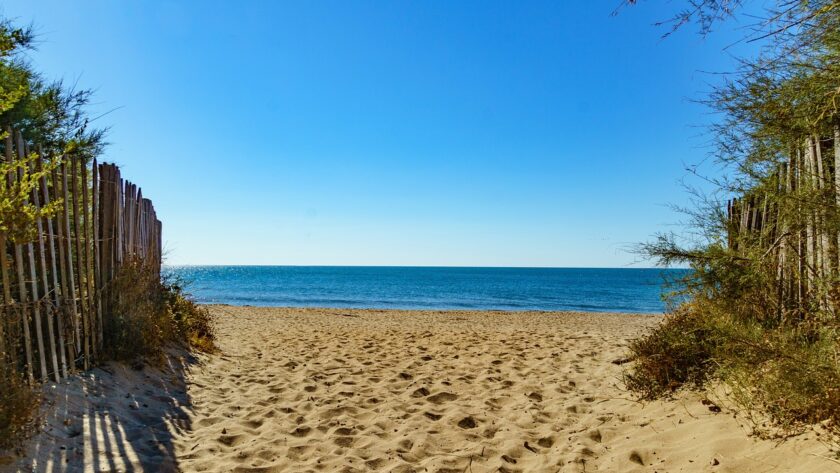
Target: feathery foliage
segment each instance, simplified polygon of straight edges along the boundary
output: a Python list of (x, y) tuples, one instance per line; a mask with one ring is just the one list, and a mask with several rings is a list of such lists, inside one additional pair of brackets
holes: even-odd
[[(689, 301), (668, 316), (662, 325), (632, 345), (636, 363), (627, 377), (628, 386), (649, 398), (665, 394), (685, 385), (699, 386), (712, 379), (727, 385), (734, 401), (760, 425), (778, 427), (786, 434), (819, 422), (840, 434), (840, 262), (840, 49), (840, 0), (776, 0), (743, 40), (764, 42), (758, 57), (741, 61), (739, 70), (713, 91), (705, 102), (722, 117), (710, 128), (716, 143), (715, 156), (726, 172), (714, 181), (718, 189), (691, 212), (698, 227), (693, 240), (685, 243), (676, 235), (660, 235), (656, 241), (641, 246), (641, 252), (664, 265), (687, 264), (694, 270), (683, 282)], [(695, 20), (706, 35), (716, 22), (736, 14), (742, 1), (692, 0), (688, 9), (672, 23), (677, 27)], [(726, 206), (724, 200), (737, 198)]]

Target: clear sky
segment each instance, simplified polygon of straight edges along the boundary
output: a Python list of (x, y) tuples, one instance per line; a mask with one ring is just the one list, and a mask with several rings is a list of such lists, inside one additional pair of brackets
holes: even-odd
[(611, 16), (620, 0), (559, 2), (409, 1), (147, 1), (141, 2), (12, 0), (3, 3), (4, 15), (35, 25), (41, 40), (31, 59), (49, 78), (60, 78), (97, 91), (93, 115), (118, 108), (95, 123), (111, 127), (105, 159), (113, 162), (152, 199), (163, 222), (165, 246), (170, 264), (566, 266), (622, 267), (638, 259), (625, 248), (675, 226), (682, 218), (667, 206), (687, 201), (680, 183), (685, 165), (700, 162), (707, 152), (700, 125), (709, 120), (706, 109), (692, 102), (717, 78), (700, 71), (730, 71), (734, 61), (721, 50), (739, 36), (732, 25), (704, 40), (688, 29), (664, 40), (654, 23), (672, 15), (681, 2), (649, 1)]

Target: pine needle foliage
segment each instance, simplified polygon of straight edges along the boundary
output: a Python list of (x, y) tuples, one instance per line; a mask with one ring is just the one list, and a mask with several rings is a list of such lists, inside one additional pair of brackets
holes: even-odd
[[(10, 19), (0, 18), (0, 132), (12, 128), (21, 132), (27, 143), (39, 143), (46, 155), (59, 155), (71, 153), (87, 160), (91, 159), (103, 150), (105, 130), (89, 127), (90, 118), (87, 111), (93, 92), (86, 89), (78, 90), (60, 81), (50, 81), (35, 70), (26, 58), (25, 53), (33, 49), (36, 37), (33, 28), (16, 26)], [(0, 148), (6, 148), (1, 141)]]

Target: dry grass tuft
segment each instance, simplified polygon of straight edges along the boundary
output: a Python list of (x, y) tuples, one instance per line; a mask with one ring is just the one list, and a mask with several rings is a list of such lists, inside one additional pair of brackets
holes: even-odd
[(756, 432), (766, 436), (785, 436), (800, 433), (805, 429), (820, 424), (835, 438), (840, 434), (840, 339), (836, 325), (823, 321), (811, 325), (800, 321), (772, 325), (749, 318), (719, 305), (718, 301), (699, 298), (681, 307), (654, 330), (630, 345), (635, 362), (625, 377), (626, 385), (647, 400), (671, 393), (680, 388), (699, 388), (712, 379), (726, 387), (736, 408), (752, 421)]
[(117, 360), (133, 360), (139, 358), (160, 360), (165, 347), (171, 344), (181, 344), (200, 351), (210, 352), (214, 350), (214, 331), (209, 313), (189, 299), (184, 293), (180, 285), (162, 280), (154, 269), (143, 265), (141, 261), (129, 261), (124, 263), (108, 290), (113, 310), (105, 324), (106, 357)]
[(173, 321), (175, 328), (175, 339), (180, 342), (185, 343), (191, 348), (202, 352), (211, 353), (217, 350), (214, 343), (215, 335), (211, 316), (208, 310), (200, 306), (185, 294), (181, 285), (177, 283), (167, 283), (163, 285), (169, 319)]
[(700, 387), (706, 381), (711, 369), (711, 359), (715, 350), (714, 328), (695, 312), (684, 306), (668, 316), (661, 324), (645, 336), (632, 342), (630, 348), (636, 362), (632, 370), (625, 374), (625, 383), (631, 389), (637, 392), (645, 399), (652, 399), (671, 393), (685, 385)]
[(4, 364), (0, 363), (0, 402), (0, 451), (18, 449), (23, 441), (35, 431), (37, 414), (40, 403), (40, 398), (38, 392), (30, 386), (16, 370), (10, 368)]

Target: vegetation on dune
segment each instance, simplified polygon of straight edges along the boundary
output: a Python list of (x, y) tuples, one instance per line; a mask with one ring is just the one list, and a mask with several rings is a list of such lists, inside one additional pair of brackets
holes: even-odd
[[(840, 0), (777, 0), (749, 31), (745, 41), (761, 41), (764, 45), (759, 57), (740, 61), (740, 68), (712, 91), (706, 103), (721, 116), (711, 130), (716, 143), (715, 156), (724, 169), (723, 176), (710, 180), (716, 189), (689, 212), (696, 231), (688, 238), (668, 234), (642, 246), (643, 253), (665, 264), (686, 263), (694, 270), (683, 282), (682, 297), (689, 296), (660, 326), (631, 345), (636, 361), (626, 376), (627, 385), (648, 399), (664, 395), (684, 386), (702, 386), (711, 380), (728, 388), (735, 405), (754, 419), (760, 432), (793, 433), (817, 422), (840, 434), (840, 200)], [(696, 20), (703, 34), (710, 32), (715, 22), (738, 13), (743, 1), (692, 0), (688, 9), (673, 19), (674, 27)], [(726, 198), (738, 197), (727, 212)]]
[(211, 318), (207, 309), (199, 306), (184, 293), (181, 285), (176, 282), (162, 280), (159, 274), (140, 260), (136, 259), (124, 262), (114, 280), (111, 293), (115, 295), (114, 311), (105, 327), (106, 339), (105, 350), (108, 357), (116, 360), (135, 361), (139, 358), (153, 360), (162, 356), (164, 348), (174, 343), (205, 352), (214, 352), (214, 333)]
[(0, 18), (0, 96), (5, 102), (0, 111), (0, 126), (4, 130), (11, 126), (21, 132), (27, 141), (37, 143), (42, 147), (46, 155), (58, 155), (71, 152), (78, 156), (90, 159), (103, 150), (105, 129), (89, 128), (90, 116), (85, 112), (93, 93), (87, 89), (78, 90), (67, 86), (61, 81), (49, 81), (36, 71), (26, 59), (25, 53), (33, 49), (35, 38), (32, 27), (18, 27), (11, 20)]
[[(41, 179), (47, 179), (63, 157), (71, 155), (86, 163), (102, 152), (105, 130), (89, 127), (91, 119), (86, 111), (92, 93), (88, 90), (77, 90), (58, 81), (49, 82), (27, 62), (25, 53), (33, 48), (34, 37), (32, 27), (18, 27), (10, 20), (0, 18), (0, 258), (0, 264), (9, 266), (11, 244), (29, 243), (37, 238), (37, 220), (56, 215), (64, 206), (59, 197), (38, 209), (29, 199)], [(105, 340), (105, 359), (125, 360), (160, 357), (166, 345), (179, 344), (205, 351), (213, 351), (213, 330), (208, 312), (190, 300), (179, 285), (162, 281), (159, 272), (138, 260), (126, 262), (108, 295), (116, 299), (115, 314), (110, 314)], [(13, 303), (0, 310), (0, 429), (0, 450), (17, 447), (34, 426), (39, 404), (38, 387), (26, 381), (21, 366), (16, 366), (11, 355), (18, 351), (20, 324), (12, 322), (20, 316), (19, 307)], [(19, 132), (26, 143), (39, 146), (30, 156), (15, 156), (12, 162), (5, 158), (14, 150), (6, 144), (13, 138), (7, 131), (11, 129)], [(5, 300), (14, 296), (9, 289), (9, 282), (4, 280)], [(35, 151), (41, 152), (46, 160), (39, 165)]]
[(35, 420), (40, 401), (38, 392), (28, 385), (23, 376), (14, 368), (5, 364), (0, 364), (0, 382), (4, 385), (0, 393), (0, 452), (5, 450), (18, 448), (22, 440), (35, 430)]

